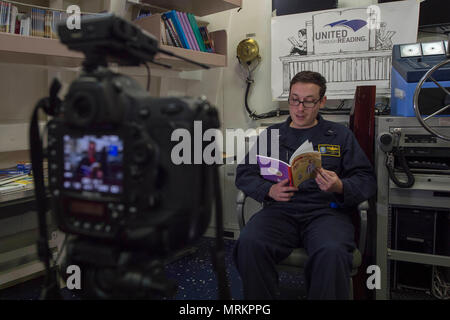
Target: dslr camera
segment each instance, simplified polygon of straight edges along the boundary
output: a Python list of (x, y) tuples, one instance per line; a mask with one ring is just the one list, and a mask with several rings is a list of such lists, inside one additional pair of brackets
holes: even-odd
[[(83, 72), (71, 85), (63, 101), (56, 96), (60, 85), (54, 80), (49, 98), (42, 99), (39, 104), (52, 118), (47, 125), (48, 184), (51, 207), (58, 226), (67, 236), (65, 265), (78, 265), (82, 273), (82, 293), (87, 298), (151, 298), (173, 295), (176, 285), (165, 278), (163, 267), (165, 258), (196, 240), (204, 233), (210, 221), (214, 191), (218, 190), (217, 169), (214, 165), (198, 164), (172, 164), (171, 151), (177, 142), (171, 140), (172, 131), (180, 128), (187, 129), (194, 136), (194, 121), (201, 121), (203, 130), (220, 127), (217, 110), (204, 99), (184, 98), (153, 98), (133, 78), (108, 70), (108, 62), (115, 61), (122, 65), (135, 66), (151, 61), (159, 50), (156, 38), (121, 18), (110, 14), (82, 19), (80, 30), (69, 30), (64, 24), (58, 27), (59, 39), (70, 48), (84, 53)], [(37, 136), (32, 123), (30, 133), (33, 168), (41, 222), (45, 211), (43, 175)], [(41, 223), (40, 258), (48, 259), (48, 250), (45, 246), (45, 223)], [(55, 277), (48, 276), (48, 289), (55, 286)], [(191, 138), (192, 151), (194, 142)]]

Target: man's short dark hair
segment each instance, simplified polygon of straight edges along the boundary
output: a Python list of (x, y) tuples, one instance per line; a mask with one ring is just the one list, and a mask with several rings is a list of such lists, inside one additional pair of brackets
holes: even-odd
[(290, 91), (294, 84), (299, 82), (306, 83), (312, 83), (318, 85), (320, 88), (319, 94), (321, 99), (325, 94), (326, 90), (326, 80), (320, 73), (311, 71), (302, 71), (298, 73), (291, 79), (290, 86)]

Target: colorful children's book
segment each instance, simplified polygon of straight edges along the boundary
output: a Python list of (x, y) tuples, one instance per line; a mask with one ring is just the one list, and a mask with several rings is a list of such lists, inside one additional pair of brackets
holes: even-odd
[(321, 153), (313, 150), (312, 143), (307, 140), (294, 152), (288, 163), (275, 158), (257, 155), (257, 162), (260, 168), (260, 175), (264, 178), (271, 181), (278, 182), (289, 179), (290, 185), (297, 187), (302, 183), (307, 180), (315, 177), (315, 169), (321, 167)]
[(191, 25), (188, 19), (188, 17), (186, 13), (185, 12), (181, 12), (180, 15), (184, 23), (187, 35), (190, 37), (192, 45), (191, 48), (197, 51), (201, 51), (195, 36)]
[(204, 42), (199, 30), (198, 25), (196, 21), (195, 16), (191, 13), (187, 13), (187, 16), (190, 23), (193, 31), (196, 38), (197, 44), (198, 44), (201, 51), (206, 52), (207, 52)]

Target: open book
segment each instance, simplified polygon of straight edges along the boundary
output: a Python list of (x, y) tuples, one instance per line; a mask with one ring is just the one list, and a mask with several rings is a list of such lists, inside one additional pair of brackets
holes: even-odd
[(287, 179), (289, 179), (291, 187), (292, 186), (298, 187), (303, 182), (308, 179), (315, 178), (315, 168), (321, 168), (321, 153), (313, 150), (312, 143), (307, 140), (294, 152), (289, 161), (289, 164), (278, 159), (259, 155), (257, 155), (257, 162), (260, 168), (260, 173), (262, 177), (268, 180), (278, 182)]

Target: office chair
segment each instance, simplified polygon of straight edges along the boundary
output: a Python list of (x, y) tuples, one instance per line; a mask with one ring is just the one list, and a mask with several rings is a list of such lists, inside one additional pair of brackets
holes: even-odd
[[(369, 201), (364, 201), (358, 205), (357, 210), (358, 213), (352, 217), (355, 224), (355, 220), (359, 220), (359, 229), (355, 227), (355, 238), (357, 246), (353, 252), (353, 260), (350, 281), (350, 293), (349, 298), (353, 300), (353, 282), (352, 277), (356, 275), (361, 264), (366, 244), (367, 226), (367, 212), (369, 208)], [(293, 271), (297, 272), (304, 269), (308, 256), (304, 248), (295, 248), (287, 258), (279, 263), (277, 267), (278, 270)], [(243, 191), (239, 190), (237, 196), (237, 208), (236, 212), (240, 230), (242, 230), (246, 223), (245, 208), (247, 197)], [(258, 205), (262, 208), (261, 204)], [(258, 202), (252, 200), (256, 203)]]

